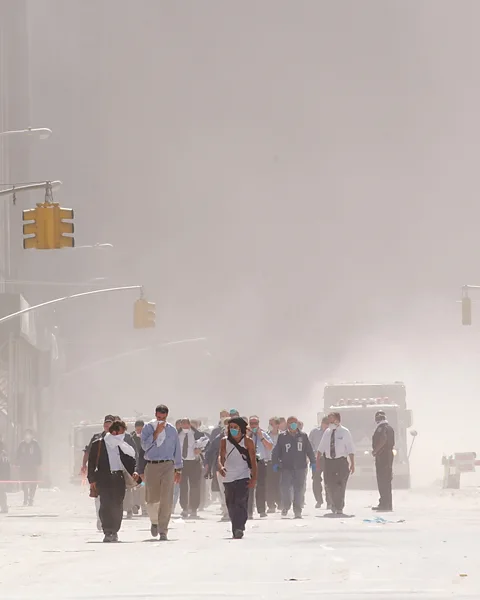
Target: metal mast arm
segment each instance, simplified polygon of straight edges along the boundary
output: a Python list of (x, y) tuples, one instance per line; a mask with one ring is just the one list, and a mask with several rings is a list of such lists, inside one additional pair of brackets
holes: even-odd
[(141, 296), (143, 296), (143, 286), (139, 285), (133, 285), (131, 286), (124, 286), (90, 291), (71, 295), (51, 300), (37, 305), (31, 306), (27, 308), (5, 316), (0, 319), (0, 323), (8, 321), (16, 317), (40, 308), (73, 299), (86, 296), (112, 292), (139, 289), (141, 292)]

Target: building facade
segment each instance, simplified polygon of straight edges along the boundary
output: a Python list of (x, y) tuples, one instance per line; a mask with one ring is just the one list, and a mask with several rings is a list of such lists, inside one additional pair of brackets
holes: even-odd
[[(35, 311), (4, 323), (0, 323), (0, 436), (5, 442), (10, 452), (14, 452), (27, 427), (33, 428), (41, 441), (45, 409), (45, 390), (48, 385), (53, 348), (52, 329), (41, 314)], [(0, 183), (5, 186), (29, 181), (29, 153), (31, 138), (23, 134), (10, 135), (5, 132), (27, 129), (30, 125), (30, 97), (29, 44), (27, 20), (27, 0), (0, 0)], [(21, 194), (14, 205), (12, 196), (0, 196), (0, 317), (30, 306), (28, 285), (23, 289), (16, 281), (24, 279), (22, 233), (22, 207), (36, 200)]]

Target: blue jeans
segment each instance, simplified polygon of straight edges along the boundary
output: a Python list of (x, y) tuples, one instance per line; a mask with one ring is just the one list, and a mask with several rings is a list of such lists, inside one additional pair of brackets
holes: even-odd
[(281, 490), (282, 510), (289, 510), (292, 504), (292, 496), (293, 498), (293, 506), (294, 514), (301, 514), (304, 504), (305, 485), (306, 475), (306, 468), (302, 469), (282, 469), (281, 474)]

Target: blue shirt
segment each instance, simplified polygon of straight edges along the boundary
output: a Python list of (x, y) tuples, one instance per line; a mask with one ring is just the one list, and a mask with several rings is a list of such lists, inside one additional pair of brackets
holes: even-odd
[(256, 453), (260, 460), (266, 461), (270, 461), (272, 454), (272, 450), (268, 450), (260, 438), (264, 437), (266, 441), (272, 443), (272, 439), (270, 438), (269, 434), (262, 430), (258, 430), (257, 433), (252, 435), (252, 439), (255, 445)]
[(173, 425), (166, 423), (165, 430), (165, 440), (159, 447), (153, 437), (156, 428), (151, 422), (144, 425), (141, 435), (141, 445), (145, 452), (144, 458), (148, 461), (168, 460), (172, 460), (176, 469), (181, 469), (183, 465), (181, 448), (178, 433), (176, 429)]
[(320, 425), (319, 427), (315, 428), (310, 432), (309, 437), (310, 442), (314, 451), (316, 453), (324, 433), (324, 431)]

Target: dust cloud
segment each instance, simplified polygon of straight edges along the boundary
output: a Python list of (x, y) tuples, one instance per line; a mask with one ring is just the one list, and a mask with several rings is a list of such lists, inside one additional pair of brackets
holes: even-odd
[[(165, 401), (175, 414), (217, 414), (222, 406), (268, 415), (296, 412), (311, 426), (321, 405), (321, 386), (327, 380), (404, 381), (419, 437), (413, 454), (416, 483), (428, 483), (438, 471), (442, 452), (474, 450), (479, 416), (479, 326), (461, 329), (458, 300), (462, 283), (478, 283), (478, 168), (480, 77), (476, 62), (480, 47), (477, 29), (479, 2), (375, 0), (354, 1), (295, 0), (172, 2), (157, 0), (30, 0), (32, 120), (55, 130), (47, 148), (32, 158), (32, 172), (65, 181), (57, 200), (76, 211), (76, 244), (112, 243), (109, 253), (76, 249), (53, 270), (48, 256), (26, 256), (26, 269), (57, 281), (88, 281), (101, 276), (105, 284), (144, 284), (148, 299), (157, 303), (157, 329), (135, 332), (130, 321), (134, 295), (112, 295), (57, 310), (67, 370), (58, 383), (57, 411), (64, 424), (102, 417), (105, 412), (150, 412), (157, 401)], [(162, 341), (205, 336), (204, 342), (162, 348)]]

